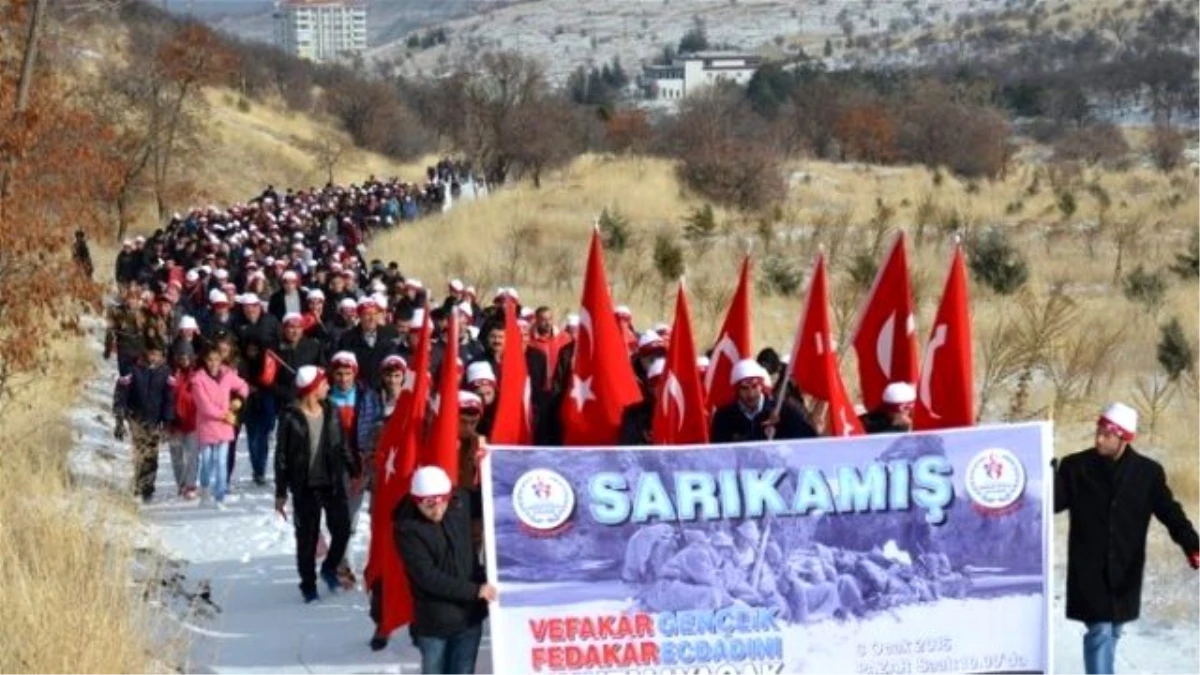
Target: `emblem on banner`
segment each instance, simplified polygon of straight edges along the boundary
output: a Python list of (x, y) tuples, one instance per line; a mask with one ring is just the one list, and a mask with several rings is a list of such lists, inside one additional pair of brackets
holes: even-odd
[(560, 474), (552, 470), (539, 468), (528, 471), (519, 477), (514, 486), (512, 496), (513, 507), (518, 520), (531, 531), (542, 535), (555, 534), (562, 530), (572, 516), (575, 506), (575, 495), (569, 482)]
[(1011, 451), (1001, 448), (989, 448), (980, 452), (971, 459), (966, 468), (965, 487), (969, 496), (979, 510), (997, 513), (1007, 512), (1019, 501), (1025, 490), (1027, 477), (1025, 469), (1021, 462)]

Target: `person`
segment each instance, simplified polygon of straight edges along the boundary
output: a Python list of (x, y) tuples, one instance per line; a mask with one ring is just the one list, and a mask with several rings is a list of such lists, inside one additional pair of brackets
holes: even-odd
[(413, 641), (421, 656), (421, 673), (463, 674), (474, 673), (488, 603), (497, 600), (497, 589), (486, 582), (471, 540), (471, 519), (479, 514), (480, 506), (466, 490), (453, 488), (450, 478), (441, 467), (425, 466), (414, 471), (409, 495), (396, 510), (394, 530), (396, 547), (405, 564), (414, 604), (414, 619), (409, 628)]
[(733, 365), (730, 380), (736, 391), (736, 400), (716, 410), (712, 418), (710, 438), (713, 444), (753, 441), (812, 438), (818, 434), (803, 417), (803, 413), (791, 404), (782, 405), (776, 415), (774, 401), (767, 396), (765, 390), (770, 379), (769, 373), (753, 359), (744, 359)]
[(353, 352), (356, 358), (359, 379), (368, 387), (375, 388), (380, 386), (380, 365), (384, 357), (398, 351), (399, 336), (393, 326), (381, 324), (381, 316), (383, 309), (372, 297), (366, 297), (358, 303), (359, 324), (341, 335), (338, 345), (338, 351)]
[(249, 393), (249, 387), (234, 369), (224, 363), (219, 345), (210, 345), (203, 356), (203, 367), (196, 370), (190, 379), (196, 414), (196, 443), (200, 453), (199, 479), (201, 490), (201, 504), (207, 503), (209, 497), (214, 498), (219, 508), (223, 505), (227, 489), (227, 447), (234, 441), (239, 409)]
[(76, 230), (73, 248), (73, 259), (83, 275), (89, 280), (92, 279), (94, 268), (84, 230)]
[(146, 344), (144, 361), (134, 365), (129, 374), (119, 377), (114, 396), (114, 414), (116, 421), (114, 436), (117, 440), (123, 440), (126, 423), (128, 419), (132, 438), (134, 466), (133, 490), (140, 495), (143, 503), (149, 503), (153, 496), (158, 466), (158, 451), (165, 429), (174, 419), (174, 408), (171, 372), (165, 361), (163, 343), (149, 340)]
[(315, 558), (323, 511), (330, 534), (329, 548), (320, 570), (320, 578), (334, 594), (340, 586), (337, 569), (344, 557), (350, 534), (350, 520), (347, 495), (347, 478), (357, 478), (361, 473), (361, 466), (344, 441), (341, 426), (332, 407), (327, 400), (329, 386), (323, 370), (314, 366), (302, 366), (295, 376), (297, 399), (281, 412), (277, 432), (275, 462), (275, 509), (285, 520), (287, 497), (291, 493), (300, 591), (306, 604), (319, 599)]
[[(330, 376), (330, 385), (327, 399), (340, 426), (341, 435), (348, 452), (356, 458), (356, 462), (362, 465), (364, 460), (357, 443), (356, 420), (362, 390), (369, 388), (357, 382), (358, 364), (353, 352), (338, 352), (332, 356), (329, 368)], [(360, 476), (349, 481), (347, 488), (350, 535), (354, 534), (364, 498), (365, 480)], [(338, 574), (344, 587), (352, 588), (357, 581), (347, 560), (342, 560), (338, 567)]]
[(179, 495), (187, 500), (194, 499), (197, 493), (196, 485), (198, 466), (198, 453), (195, 434), (196, 424), (196, 410), (191, 388), (190, 378), (195, 371), (195, 353), (189, 341), (177, 341), (174, 350), (174, 371), (171, 378), (173, 384), (174, 418), (168, 426), (168, 442), (173, 472)]
[(1124, 626), (1139, 618), (1147, 532), (1151, 515), (1163, 523), (1175, 543), (1180, 546), (1193, 569), (1200, 568), (1200, 538), (1168, 486), (1162, 465), (1132, 448), (1138, 419), (1136, 411), (1123, 403), (1113, 403), (1106, 407), (1097, 421), (1093, 447), (1065, 457), (1054, 466), (1054, 513), (1069, 512), (1066, 617), (1084, 623), (1087, 629), (1082, 642), (1086, 673), (1113, 673), (1116, 648)]
[(860, 417), (866, 434), (906, 433), (912, 430), (912, 414), (916, 399), (915, 387), (906, 382), (892, 382), (885, 388), (882, 397), (882, 404), (876, 409)]

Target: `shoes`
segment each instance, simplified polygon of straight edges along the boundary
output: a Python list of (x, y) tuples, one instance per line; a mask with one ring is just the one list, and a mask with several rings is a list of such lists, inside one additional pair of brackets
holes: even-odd
[(323, 570), (320, 573), (320, 578), (324, 581), (328, 588), (330, 593), (337, 593), (341, 586), (341, 582), (336, 572), (332, 572)]
[(198, 490), (194, 487), (186, 487), (181, 490), (181, 496), (185, 501), (189, 501), (196, 500), (198, 496)]
[(313, 602), (319, 600), (319, 594), (315, 588), (307, 589), (302, 588), (301, 592), (305, 603), (308, 604)]
[(153, 494), (141, 494), (141, 501), (143, 505), (148, 505), (152, 503), (153, 499)]
[(257, 487), (262, 487), (266, 485), (266, 480), (264, 476), (253, 476), (253, 482)]
[(378, 634), (374, 634), (371, 639), (369, 645), (372, 651), (380, 651), (386, 648), (388, 644), (389, 638)]

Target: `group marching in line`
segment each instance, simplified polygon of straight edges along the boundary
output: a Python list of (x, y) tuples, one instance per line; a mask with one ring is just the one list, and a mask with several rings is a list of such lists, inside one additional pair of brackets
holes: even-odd
[[(920, 360), (902, 235), (887, 256), (852, 333), (863, 405), (852, 404), (840, 376), (831, 338), (824, 261), (818, 258), (794, 343), (784, 354), (768, 347), (752, 355), (748, 260), (713, 349), (696, 350), (682, 283), (673, 324), (637, 322), (628, 307), (611, 303), (598, 239), (592, 237), (580, 310), (564, 314), (522, 299), (522, 290), (503, 286), (488, 295), (458, 277), (430, 287), (402, 272), (402, 261), (368, 260), (370, 238), (393, 227), (428, 227), (421, 215), (439, 212), (470, 179), (464, 166), (444, 161), (431, 169), (423, 186), (392, 180), (278, 193), (273, 187), (244, 204), (181, 213), (150, 237), (124, 241), (115, 265), (119, 299), (109, 311), (104, 357), (117, 356), (114, 437), (131, 437), (134, 462), (133, 492), (146, 503), (154, 501), (160, 444), (168, 444), (177, 498), (224, 509), (243, 432), (255, 487), (274, 479), (275, 509), (294, 524), (301, 597), (316, 602), (322, 583), (329, 593), (350, 592), (359, 582), (345, 555), (368, 492), (373, 537), (363, 586), (371, 594), (372, 650), (385, 649), (391, 632), (407, 623), (426, 673), (473, 673), (488, 605), (499, 592), (484, 575), (479, 465), (486, 451), (484, 442), (546, 446), (732, 443), (928, 430), (975, 424), (965, 272), (957, 249), (932, 336)], [(1133, 449), (1138, 413), (1114, 402), (1097, 419), (1094, 447), (1055, 462), (1054, 509), (1070, 512), (1067, 617), (1088, 624), (1084, 644), (1086, 672), (1111, 673), (1122, 626), (1138, 618), (1149, 520), (1160, 519), (1193, 568), (1200, 566), (1200, 539), (1167, 485), (1162, 465)], [(90, 277), (92, 263), (84, 242), (77, 242), (75, 256)]]

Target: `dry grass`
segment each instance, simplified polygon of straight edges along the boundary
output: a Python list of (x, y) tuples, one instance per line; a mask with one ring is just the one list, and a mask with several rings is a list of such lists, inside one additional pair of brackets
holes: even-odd
[(70, 423), (64, 416), (65, 406), (93, 372), (93, 358), (82, 340), (60, 342), (56, 350), (59, 361), (50, 371), (22, 385), (15, 402), (5, 403), (0, 429), (0, 515), (0, 567), (5, 573), (0, 589), (0, 672), (146, 672), (155, 669), (143, 606), (136, 596), (130, 575), (131, 546), (110, 527), (100, 526), (128, 507), (94, 495), (85, 498), (72, 490), (67, 474), (66, 457), (72, 445)]
[[(864, 291), (853, 286), (847, 271), (854, 253), (868, 250), (876, 232), (869, 224), (880, 200), (894, 211), (884, 235), (902, 227), (914, 241), (923, 201), (934, 205), (923, 245), (910, 248), (922, 341), (940, 296), (951, 238), (951, 214), (956, 214), (959, 231), (1004, 227), (1028, 259), (1031, 270), (1028, 290), (1036, 304), (1058, 283), (1078, 307), (1078, 319), (1054, 346), (1065, 378), (1094, 378), (1091, 389), (1065, 383), (1056, 426), (1060, 454), (1087, 446), (1094, 412), (1110, 399), (1133, 400), (1136, 386), (1160, 370), (1154, 355), (1159, 323), (1174, 315), (1195, 332), (1200, 292), (1195, 281), (1172, 280), (1165, 306), (1154, 316), (1126, 300), (1113, 280), (1116, 252), (1113, 233), (1124, 223), (1142, 223), (1122, 266), (1126, 272), (1139, 263), (1153, 270), (1171, 263), (1198, 219), (1197, 182), (1190, 170), (1167, 176), (1142, 168), (1117, 173), (1087, 169), (1071, 180), (1053, 178), (1044, 166), (1019, 165), (1003, 180), (970, 184), (946, 176), (938, 185), (929, 171), (919, 168), (800, 162), (780, 221), (772, 224), (770, 251), (806, 269), (820, 245), (831, 258), (836, 330), (846, 331)], [(577, 305), (589, 231), (602, 208), (616, 208), (631, 221), (636, 238), (624, 255), (608, 254), (608, 265), (615, 301), (632, 306), (639, 327), (668, 319), (673, 284), (664, 284), (654, 270), (651, 253), (656, 233), (664, 230), (681, 237), (684, 217), (702, 203), (681, 189), (667, 161), (589, 156), (581, 158), (538, 190), (522, 185), (379, 239), (372, 254), (399, 261), (404, 271), (439, 289), (450, 277), (461, 276), (488, 294), (498, 285), (517, 285), (532, 303), (552, 305), (560, 316)], [(758, 222), (717, 210), (723, 238), (702, 258), (685, 245), (688, 283), (699, 341), (713, 338), (736, 280), (737, 263), (743, 250), (755, 251), (757, 279), (763, 280), (763, 245)], [(1181, 387), (1166, 408), (1154, 439), (1142, 439), (1168, 467), (1177, 493), (1195, 516), (1198, 496), (1195, 388)], [(801, 299), (757, 292), (755, 296), (755, 346), (790, 346)], [(1018, 316), (1017, 300), (975, 285), (973, 299), (977, 344), (982, 344), (1003, 317)], [(1051, 383), (1035, 377), (1024, 417), (1049, 418), (1056, 394)], [(1122, 330), (1115, 351), (1092, 367), (1070, 367), (1069, 356), (1088, 357), (1098, 334)], [(1092, 185), (1102, 188), (1111, 201), (1090, 251), (1085, 233), (1100, 220), (1100, 202)], [(1012, 392), (996, 391), (987, 419), (1004, 419)], [(1062, 189), (1074, 193), (1078, 210), (1067, 219), (1055, 204)], [(853, 358), (846, 358), (846, 381), (854, 388)]]

